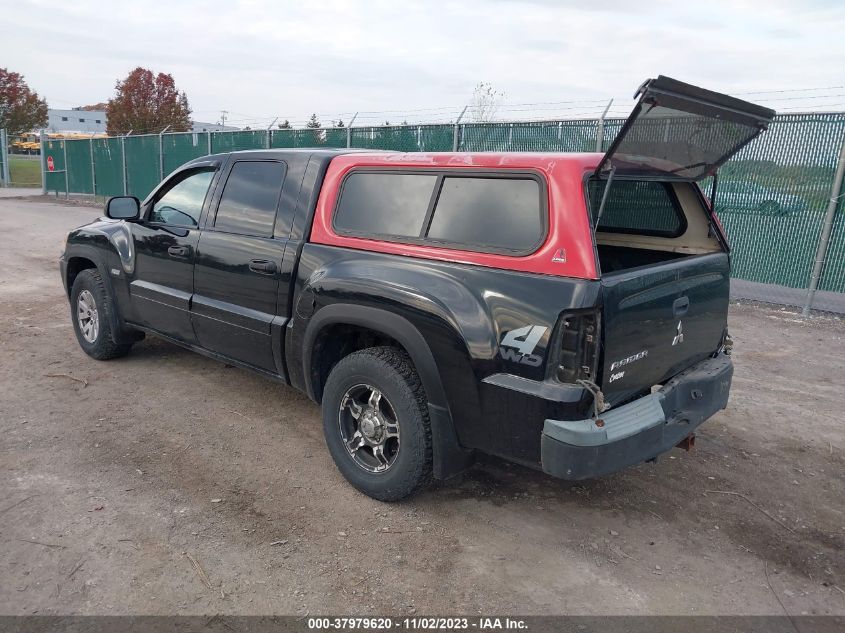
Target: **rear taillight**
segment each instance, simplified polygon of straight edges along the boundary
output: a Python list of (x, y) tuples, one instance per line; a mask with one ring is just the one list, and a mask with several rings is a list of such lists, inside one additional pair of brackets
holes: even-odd
[(595, 381), (598, 353), (600, 320), (597, 312), (589, 312), (567, 313), (560, 319), (557, 339), (559, 343), (558, 362), (554, 375), (560, 382), (575, 383), (579, 380)]

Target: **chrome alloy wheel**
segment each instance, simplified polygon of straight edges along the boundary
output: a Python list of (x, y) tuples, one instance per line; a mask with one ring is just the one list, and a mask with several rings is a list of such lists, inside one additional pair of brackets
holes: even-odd
[(82, 290), (79, 294), (77, 300), (77, 319), (80, 331), (84, 339), (90, 343), (94, 343), (97, 339), (99, 332), (99, 317), (95, 301), (93, 296), (89, 290)]
[(381, 391), (370, 385), (358, 384), (348, 389), (341, 401), (338, 418), (339, 428), (342, 440), (349, 454), (358, 466), (371, 473), (380, 473), (386, 471), (395, 463), (400, 447), (400, 434), (399, 423), (393, 407)]

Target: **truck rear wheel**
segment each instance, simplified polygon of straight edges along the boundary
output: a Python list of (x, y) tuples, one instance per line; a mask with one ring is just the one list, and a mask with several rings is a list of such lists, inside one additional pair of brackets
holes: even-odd
[(73, 326), (79, 344), (85, 353), (98, 360), (107, 360), (127, 355), (132, 344), (118, 344), (114, 342), (111, 324), (111, 312), (114, 308), (104, 282), (96, 269), (85, 269), (76, 276), (72, 287), (70, 301)]
[(382, 501), (397, 501), (415, 493), (430, 481), (432, 469), (432, 443), (426, 396), (419, 378), (408, 356), (400, 350), (389, 347), (373, 347), (351, 354), (341, 360), (332, 370), (327, 380), (322, 399), (322, 418), (327, 446), (341, 474), (356, 488), (369, 496)]

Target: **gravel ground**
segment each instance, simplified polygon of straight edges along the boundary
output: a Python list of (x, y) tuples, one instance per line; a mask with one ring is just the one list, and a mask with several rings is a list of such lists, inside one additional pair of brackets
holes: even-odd
[(831, 317), (803, 319), (789, 311), (750, 305), (732, 305), (729, 325), (735, 340), (736, 373), (730, 405), (701, 429), (694, 452), (673, 451), (658, 461), (595, 481), (571, 484), (493, 458), (409, 501), (388, 506), (363, 496), (344, 483), (325, 450), (317, 407), (296, 391), (152, 338), (138, 344), (127, 358), (103, 363), (86, 357), (75, 342), (56, 261), (66, 230), (96, 217), (98, 209), (31, 198), (0, 202), (0, 614), (316, 614), (490, 614), (845, 614), (845, 430), (840, 416), (845, 408), (845, 323)]

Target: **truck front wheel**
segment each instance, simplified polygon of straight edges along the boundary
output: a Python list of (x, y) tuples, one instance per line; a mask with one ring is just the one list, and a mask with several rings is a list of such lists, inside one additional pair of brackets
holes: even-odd
[(426, 396), (423, 387), (410, 359), (403, 351), (390, 347), (375, 347), (362, 350), (345, 357), (332, 369), (325, 386), (322, 401), (322, 418), (327, 446), (341, 474), (356, 488), (369, 496), (382, 501), (396, 501), (415, 493), (430, 481), (432, 469), (432, 443)]
[(102, 277), (96, 269), (85, 269), (78, 274), (72, 286), (70, 298), (72, 320), (76, 336), (80, 346), (86, 354), (98, 360), (107, 360), (127, 355), (132, 345), (114, 343), (111, 324), (111, 312), (114, 308)]

